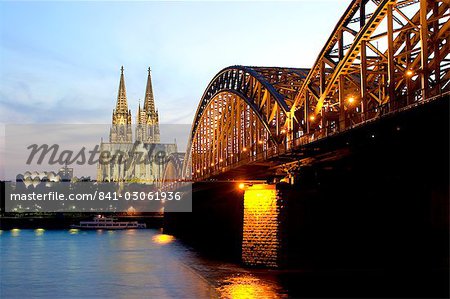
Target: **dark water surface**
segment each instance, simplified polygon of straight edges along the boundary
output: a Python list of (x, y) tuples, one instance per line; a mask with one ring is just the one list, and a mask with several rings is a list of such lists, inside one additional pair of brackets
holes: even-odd
[[(0, 298), (239, 298), (281, 298), (285, 297), (306, 298), (448, 298), (448, 270), (401, 269), (385, 271), (326, 270), (322, 271), (247, 269), (239, 265), (206, 258), (170, 235), (165, 235), (154, 229), (113, 231), (45, 230), (0, 230)], [(411, 266), (417, 262), (412, 260)]]
[(268, 279), (261, 279), (237, 265), (211, 261), (201, 258), (192, 250), (171, 236), (162, 234), (157, 230), (90, 231), (68, 230), (16, 230), (0, 231), (1, 286), (0, 298), (28, 298), (32, 297), (61, 298), (221, 298), (275, 298), (285, 295), (277, 283)]

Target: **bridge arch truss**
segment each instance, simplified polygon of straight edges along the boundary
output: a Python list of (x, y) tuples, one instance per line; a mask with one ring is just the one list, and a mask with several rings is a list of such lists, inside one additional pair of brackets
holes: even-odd
[(292, 121), (290, 131), (293, 139), (315, 132), (315, 136), (332, 131), (340, 131), (394, 110), (421, 102), (445, 92), (449, 90), (449, 71), (450, 1), (412, 0), (354, 0), (350, 4), (333, 31), (300, 89), (291, 108)]
[(262, 154), (267, 152), (283, 143), (286, 132), (285, 128), (291, 106), (298, 89), (309, 70), (289, 68), (274, 68), (234, 66), (223, 69), (217, 74), (208, 86), (199, 105), (191, 132), (191, 142), (188, 149), (189, 158), (185, 160), (190, 162), (194, 179), (204, 177), (227, 170), (243, 161), (256, 160), (260, 158)]
[(304, 145), (325, 137), (342, 132), (390, 113), (419, 105), (450, 91), (450, 15), (450, 0), (352, 0), (343, 14), (317, 58), (311, 69), (233, 66), (223, 69), (212, 79), (202, 97), (193, 123), (183, 171), (195, 180), (204, 179), (242, 164), (262, 160), (297, 149)]

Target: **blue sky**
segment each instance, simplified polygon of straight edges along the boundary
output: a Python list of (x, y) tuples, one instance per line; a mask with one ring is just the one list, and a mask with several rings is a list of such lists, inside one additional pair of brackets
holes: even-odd
[(115, 105), (121, 64), (125, 67), (125, 78), (129, 105), (134, 119), (139, 98), (143, 99), (148, 65), (152, 67), (153, 85), (161, 123), (191, 123), (202, 93), (213, 76), (222, 68), (235, 64), (265, 66), (309, 67), (315, 62), (316, 57), (347, 5), (347, 0), (324, 1), (262, 2), (81, 2), (0, 2), (0, 123), (110, 123), (112, 109)]

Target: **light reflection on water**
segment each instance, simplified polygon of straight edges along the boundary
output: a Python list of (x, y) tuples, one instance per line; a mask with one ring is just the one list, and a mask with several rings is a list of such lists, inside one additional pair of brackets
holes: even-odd
[(45, 230), (46, 229), (39, 228), (37, 229), (35, 229), (35, 234), (36, 236), (40, 236), (44, 234)]
[(162, 234), (158, 234), (152, 237), (153, 242), (154, 242), (161, 245), (165, 245), (173, 242), (175, 239), (172, 235)]
[(1, 260), (0, 283), (0, 298), (27, 298), (31, 297), (66, 298), (106, 298), (261, 298), (276, 298), (277, 287), (248, 275), (234, 275), (246, 271), (236, 265), (210, 261), (201, 257), (192, 249), (184, 245), (171, 235), (163, 234), (157, 230), (87, 231), (75, 229), (65, 230), (16, 230), (2, 231), (0, 244)]
[(246, 299), (251, 298), (263, 298), (267, 299), (272, 298), (284, 298), (286, 297), (279, 292), (281, 291), (277, 285), (261, 280), (251, 275), (248, 274), (236, 275), (226, 278), (220, 283), (221, 285), (216, 289), (218, 292), (220, 298)]
[(69, 232), (71, 234), (78, 234), (79, 233), (79, 229), (70, 229)]

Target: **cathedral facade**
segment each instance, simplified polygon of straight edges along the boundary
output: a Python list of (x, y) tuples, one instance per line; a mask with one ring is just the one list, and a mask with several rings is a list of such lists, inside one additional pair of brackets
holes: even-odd
[(112, 123), (109, 136), (109, 142), (101, 142), (100, 147), (101, 155), (97, 169), (97, 181), (102, 182), (135, 182), (152, 184), (160, 182), (164, 173), (166, 157), (173, 153), (177, 152), (177, 148), (176, 144), (162, 144), (160, 140), (159, 115), (155, 105), (150, 68), (148, 70), (148, 75), (144, 102), (143, 106), (139, 103), (137, 111), (134, 135), (133, 140), (133, 128), (131, 111), (128, 107), (123, 67), (122, 66), (116, 104), (112, 114)]

